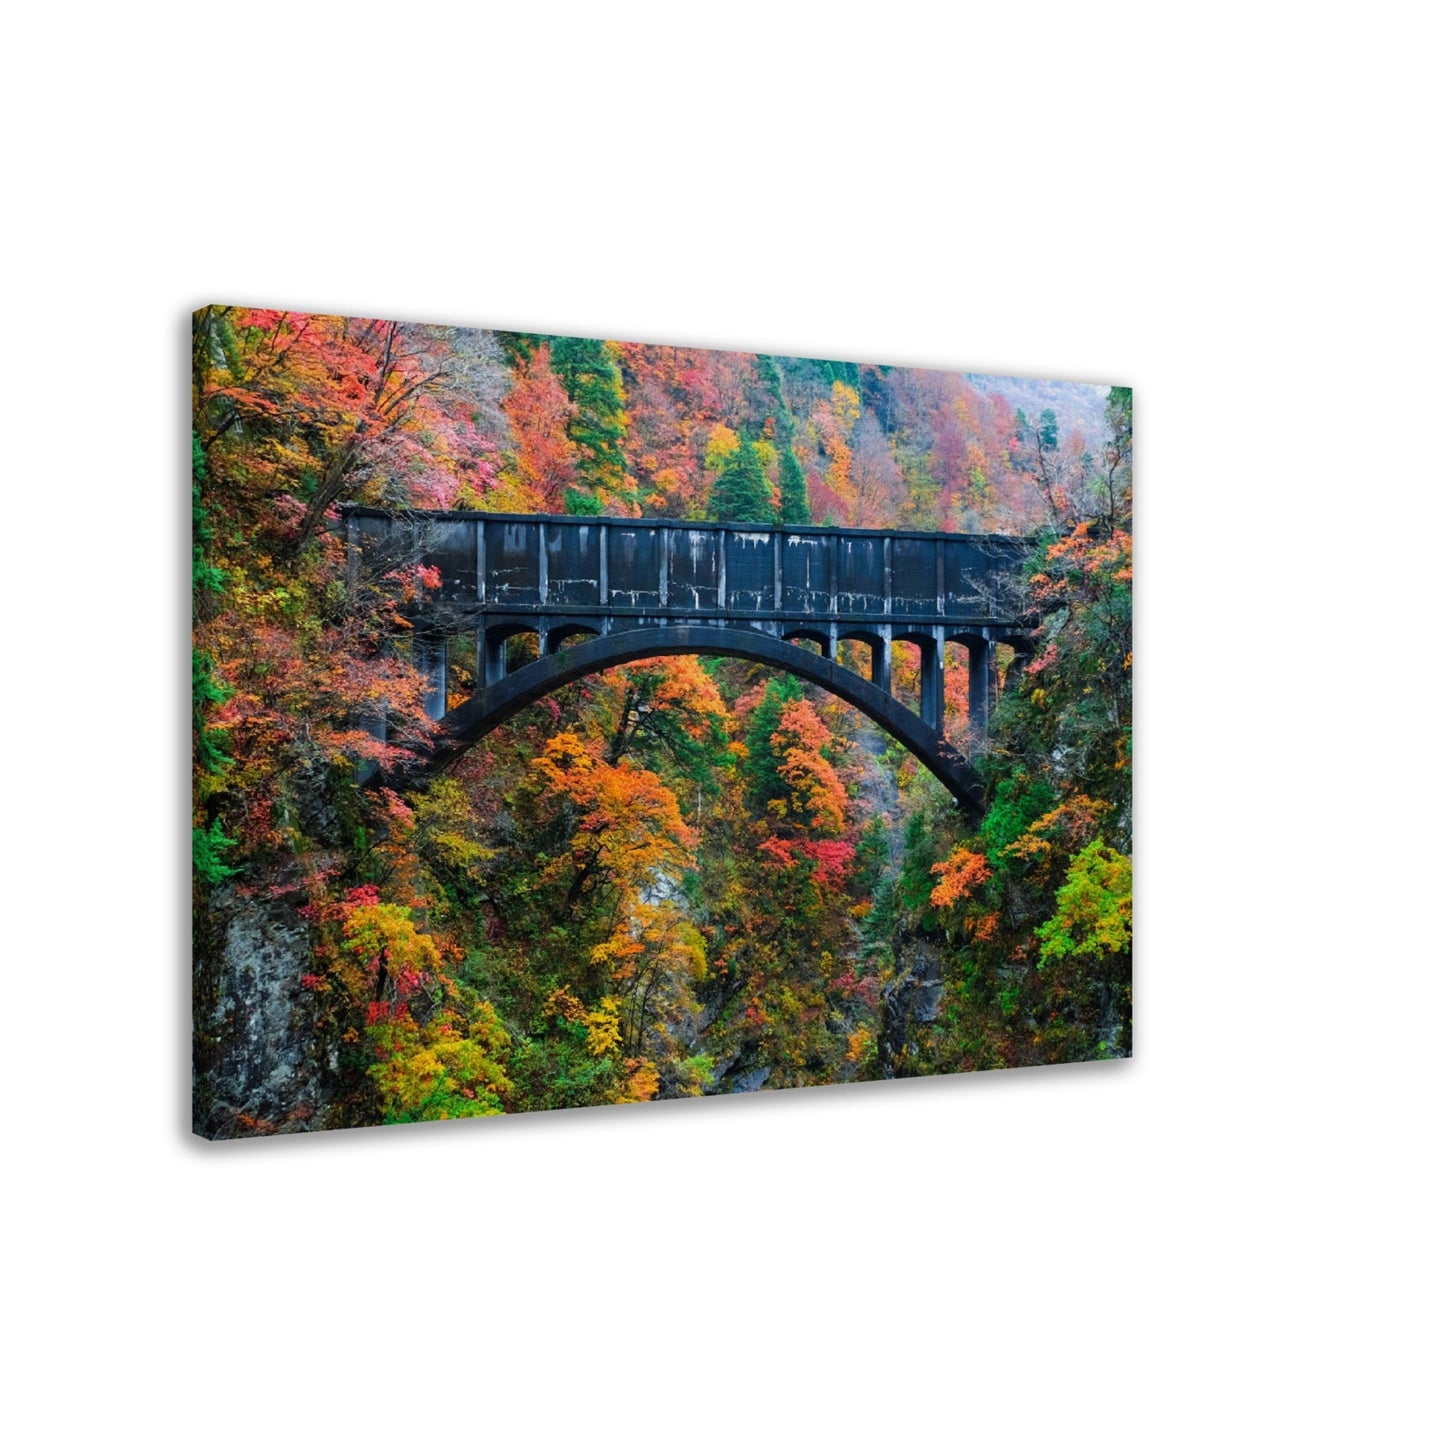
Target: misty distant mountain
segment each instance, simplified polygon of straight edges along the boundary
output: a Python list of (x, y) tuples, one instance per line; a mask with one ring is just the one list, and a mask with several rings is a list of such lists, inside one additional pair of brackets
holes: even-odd
[(1053, 410), (1057, 416), (1061, 439), (1077, 428), (1083, 435), (1087, 448), (1096, 452), (1106, 436), (1105, 407), (1110, 387), (1106, 385), (979, 374), (967, 374), (968, 382), (983, 392), (1001, 394), (1013, 409), (1022, 409), (1031, 421), (1036, 421), (1043, 410)]

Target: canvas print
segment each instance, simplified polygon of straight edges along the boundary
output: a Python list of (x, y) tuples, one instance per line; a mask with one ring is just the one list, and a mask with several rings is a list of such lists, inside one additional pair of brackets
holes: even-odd
[(210, 1138), (445, 1119), (1120, 1058), (1131, 1046), (1132, 392), (1126, 387), (214, 305), (193, 316), (193, 1127)]

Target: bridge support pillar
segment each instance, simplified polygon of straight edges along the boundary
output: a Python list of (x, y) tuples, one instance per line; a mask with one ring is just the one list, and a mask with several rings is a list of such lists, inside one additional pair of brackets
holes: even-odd
[(891, 696), (891, 663), (892, 631), (891, 626), (885, 625), (881, 630), (881, 640), (872, 648), (872, 683)]
[(478, 674), (482, 686), (490, 686), (503, 680), (506, 675), (506, 638), (491, 637), (484, 629), (478, 636), (479, 649)]
[(990, 640), (969, 644), (969, 736), (971, 749), (980, 750), (989, 728), (991, 716), (997, 699), (995, 644)]
[(427, 716), (434, 721), (438, 720), (446, 713), (447, 671), (447, 647), (445, 637), (434, 634), (416, 632), (413, 643), (413, 663), (425, 676), (424, 708)]
[(925, 725), (937, 732), (942, 732), (944, 713), (943, 645), (939, 637), (928, 639), (920, 639), (917, 644), (920, 652), (920, 715)]

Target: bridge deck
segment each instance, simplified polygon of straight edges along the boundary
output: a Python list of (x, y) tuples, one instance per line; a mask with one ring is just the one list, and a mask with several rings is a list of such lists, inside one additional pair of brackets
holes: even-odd
[(398, 513), (355, 507), (347, 512), (348, 535), (363, 549), (373, 543), (408, 544), (443, 576), (441, 603), (495, 613), (696, 619), (918, 623), (1010, 622), (1013, 611), (1002, 597), (1030, 543), (1010, 536), (785, 526), (764, 527), (666, 520), (517, 516), (468, 512)]

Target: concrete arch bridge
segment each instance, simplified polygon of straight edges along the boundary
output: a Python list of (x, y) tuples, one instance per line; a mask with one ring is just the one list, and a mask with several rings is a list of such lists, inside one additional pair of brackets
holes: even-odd
[[(792, 526), (350, 508), (343, 512), (351, 581), (414, 561), (438, 568), (442, 583), (412, 614), (414, 659), (428, 676), (427, 711), (440, 725), (438, 738), (416, 766), (420, 774), (445, 766), (493, 728), (557, 687), (604, 668), (661, 655), (688, 653), (746, 657), (792, 673), (848, 701), (914, 754), (971, 813), (982, 807), (982, 783), (972, 765), (943, 736), (946, 644), (968, 650), (970, 740), (978, 747), (997, 697), (997, 646), (1030, 651), (1031, 624), (1023, 611), (1019, 573), (1032, 543), (1020, 537)], [(478, 687), (461, 705), (446, 711), (448, 640), (463, 633), (476, 637)], [(892, 695), (891, 648), (894, 641), (916, 644), (921, 666), (920, 704), (916, 711)], [(840, 642), (866, 643), (872, 660), (866, 676), (839, 662)], [(537, 657), (508, 669), (509, 640), (529, 632), (537, 637)]]

